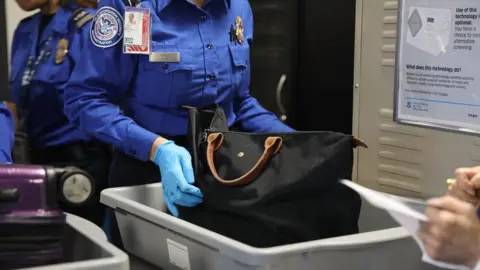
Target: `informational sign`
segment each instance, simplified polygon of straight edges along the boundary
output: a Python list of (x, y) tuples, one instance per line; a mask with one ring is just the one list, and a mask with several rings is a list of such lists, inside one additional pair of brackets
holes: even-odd
[(472, 133), (480, 133), (480, 0), (399, 0), (395, 94), (395, 118), (397, 122), (441, 128)]

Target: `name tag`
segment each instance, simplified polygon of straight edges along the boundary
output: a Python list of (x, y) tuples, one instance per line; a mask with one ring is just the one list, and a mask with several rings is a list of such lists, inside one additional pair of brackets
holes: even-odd
[(124, 24), (124, 35), (123, 39), (124, 53), (129, 54), (150, 54), (151, 50), (150, 51), (151, 43), (150, 33), (151, 21), (150, 10), (146, 8), (134, 7), (126, 7), (125, 11)]
[(149, 57), (149, 61), (152, 62), (160, 62), (179, 63), (180, 61), (180, 52), (152, 52)]

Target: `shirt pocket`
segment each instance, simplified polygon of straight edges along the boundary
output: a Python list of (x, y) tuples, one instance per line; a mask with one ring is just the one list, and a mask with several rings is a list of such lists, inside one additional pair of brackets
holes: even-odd
[(248, 80), (248, 73), (250, 58), (250, 51), (248, 45), (244, 45), (240, 46), (240, 45), (229, 44), (229, 48), (231, 56), (232, 62), (232, 72), (231, 76), (232, 80), (232, 85), (236, 88), (240, 87), (240, 86), (244, 80)]
[(192, 86), (192, 78), (193, 66), (188, 52), (180, 52), (180, 62), (176, 63), (168, 62), (150, 62), (148, 56), (142, 56), (140, 59), (139, 68), (134, 91), (135, 98), (143, 104), (161, 108), (177, 108), (188, 103), (188, 94)]

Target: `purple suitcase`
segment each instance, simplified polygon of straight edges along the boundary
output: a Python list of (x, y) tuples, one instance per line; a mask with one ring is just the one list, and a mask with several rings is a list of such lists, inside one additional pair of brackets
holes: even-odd
[(55, 169), (38, 166), (24, 165), (0, 165), (0, 269), (11, 269), (41, 265), (46, 265), (61, 262), (63, 257), (62, 250), (62, 240), (66, 223), (66, 216), (57, 208), (57, 173)]

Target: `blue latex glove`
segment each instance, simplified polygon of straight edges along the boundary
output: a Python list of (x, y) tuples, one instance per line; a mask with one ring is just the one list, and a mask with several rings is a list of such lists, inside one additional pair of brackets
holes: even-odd
[(189, 153), (185, 148), (178, 146), (172, 141), (168, 141), (157, 148), (153, 159), (155, 163), (160, 169), (164, 194), (164, 199), (169, 210), (174, 216), (178, 216), (179, 214), (177, 207), (175, 205), (190, 207), (196, 206), (204, 200), (200, 190), (196, 187), (192, 185), (194, 182), (194, 174), (192, 166), (191, 157)]

